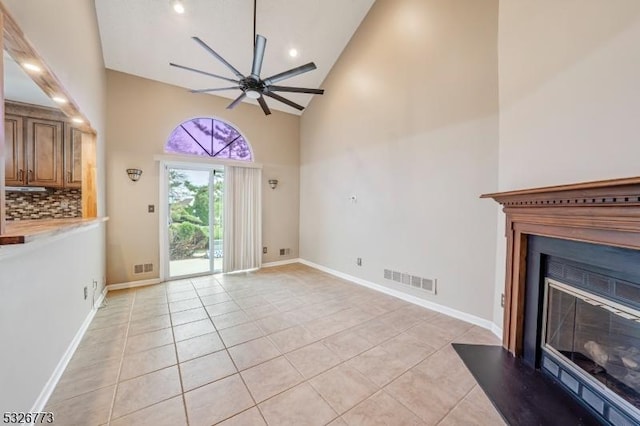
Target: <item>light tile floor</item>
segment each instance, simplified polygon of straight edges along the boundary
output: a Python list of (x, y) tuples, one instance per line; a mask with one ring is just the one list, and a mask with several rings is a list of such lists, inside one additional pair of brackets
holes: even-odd
[(499, 425), (504, 423), (449, 343), (499, 344), (489, 331), (356, 285), (296, 263), (251, 273), (213, 276), (175, 281), (160, 285), (108, 293), (108, 305), (100, 309), (45, 408), (55, 413), (56, 424), (66, 425), (288, 425)]

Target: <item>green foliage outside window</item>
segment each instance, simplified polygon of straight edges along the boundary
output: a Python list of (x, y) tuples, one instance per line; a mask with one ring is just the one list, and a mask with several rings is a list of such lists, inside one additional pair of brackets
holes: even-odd
[[(208, 185), (196, 185), (189, 181), (186, 174), (172, 168), (169, 172), (169, 194), (171, 223), (169, 227), (170, 259), (175, 260), (192, 258), (197, 253), (203, 256), (211, 253), (210, 247), (209, 224), (210, 220), (209, 209), (209, 196)], [(222, 216), (222, 183), (220, 179), (216, 179), (214, 186), (214, 220), (216, 225), (221, 225)], [(215, 234), (213, 239), (222, 241), (222, 226), (214, 226)]]

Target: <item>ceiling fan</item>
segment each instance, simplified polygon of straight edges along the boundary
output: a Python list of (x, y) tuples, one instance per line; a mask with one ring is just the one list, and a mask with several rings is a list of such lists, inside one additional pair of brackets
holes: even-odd
[(301, 111), (304, 107), (276, 93), (282, 92), (316, 94), (320, 95), (324, 94), (324, 89), (318, 89), (283, 86), (276, 85), (278, 82), (316, 69), (316, 65), (312, 62), (271, 76), (263, 79), (260, 75), (267, 41), (265, 37), (256, 33), (256, 0), (254, 0), (254, 14), (253, 18), (254, 38), (254, 50), (251, 73), (245, 76), (202, 40), (195, 36), (191, 38), (234, 73), (236, 78), (230, 78), (185, 66), (173, 63), (168, 64), (171, 66), (206, 75), (237, 84), (229, 87), (189, 90), (193, 93), (205, 93), (238, 89), (242, 92), (226, 109), (232, 109), (242, 101), (245, 97), (257, 100), (265, 115), (272, 114), (264, 98), (266, 96), (276, 100)]

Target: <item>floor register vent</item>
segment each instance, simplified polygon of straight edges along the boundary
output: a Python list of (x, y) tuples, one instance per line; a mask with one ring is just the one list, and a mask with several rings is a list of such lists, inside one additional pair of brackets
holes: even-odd
[(436, 293), (436, 288), (437, 280), (435, 279), (425, 278), (410, 274), (392, 270), (384, 269), (384, 278), (390, 280), (412, 287), (421, 289), (435, 295)]

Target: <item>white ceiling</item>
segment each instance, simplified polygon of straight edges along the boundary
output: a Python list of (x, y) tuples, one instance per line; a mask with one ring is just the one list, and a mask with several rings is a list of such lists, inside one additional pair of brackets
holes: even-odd
[[(253, 0), (183, 0), (187, 11), (184, 15), (175, 14), (168, 0), (95, 0), (105, 63), (107, 68), (191, 89), (228, 87), (231, 83), (168, 66), (170, 62), (233, 78), (231, 71), (193, 41), (191, 36), (198, 36), (244, 75), (250, 74), (253, 51)], [(267, 46), (261, 76), (264, 78), (312, 61), (317, 65), (318, 69), (281, 82), (280, 85), (316, 88), (320, 86), (375, 0), (258, 0), (257, 13), (257, 33), (267, 37)], [(286, 97), (304, 106), (310, 102), (312, 95), (285, 93)], [(267, 97), (270, 108), (297, 114), (299, 111)], [(237, 89), (226, 92), (216, 94), (234, 100), (241, 92)], [(297, 58), (291, 58), (287, 53), (292, 47), (301, 52)], [(201, 93), (192, 96), (208, 96)]]

